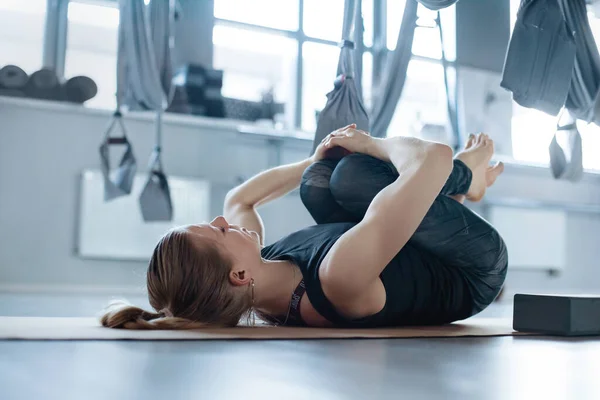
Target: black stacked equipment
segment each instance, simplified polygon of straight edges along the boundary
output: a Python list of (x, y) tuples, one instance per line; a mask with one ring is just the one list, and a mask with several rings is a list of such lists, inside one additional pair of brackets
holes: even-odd
[(76, 76), (69, 79), (65, 82), (60, 80), (53, 69), (43, 68), (29, 75), (19, 67), (14, 65), (7, 65), (0, 69), (0, 96), (25, 97), (57, 101), (66, 101), (81, 104), (97, 95), (98, 88), (96, 84), (91, 78), (84, 76)]
[(223, 71), (203, 67), (199, 65), (187, 64), (177, 70), (173, 80), (175, 87), (175, 95), (168, 111), (188, 113), (196, 115), (224, 118), (225, 116), (224, 100), (221, 91), (223, 84)]

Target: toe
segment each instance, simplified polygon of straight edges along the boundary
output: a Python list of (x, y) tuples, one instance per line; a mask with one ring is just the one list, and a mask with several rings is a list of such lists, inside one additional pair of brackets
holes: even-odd
[(499, 175), (503, 173), (504, 169), (504, 164), (501, 162), (497, 162), (493, 167), (489, 167), (486, 172), (487, 187), (493, 184)]
[(474, 134), (470, 134), (467, 141), (465, 145), (465, 149), (469, 148), (473, 145), (475, 140), (475, 136)]

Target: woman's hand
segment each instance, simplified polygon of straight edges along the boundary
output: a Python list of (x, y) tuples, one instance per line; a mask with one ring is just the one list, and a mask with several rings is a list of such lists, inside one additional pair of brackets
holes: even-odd
[(347, 155), (351, 153), (351, 152), (341, 147), (329, 146), (325, 145), (330, 142), (329, 141), (334, 135), (338, 135), (343, 132), (349, 129), (355, 129), (357, 124), (352, 124), (345, 127), (339, 129), (331, 133), (325, 137), (317, 147), (312, 157), (312, 162), (316, 162), (325, 159), (340, 159)]
[(332, 150), (341, 149), (347, 153), (345, 155), (352, 153), (362, 153), (387, 161), (388, 159), (383, 147), (383, 140), (371, 137), (369, 133), (361, 130), (356, 129), (356, 125), (354, 124), (332, 133), (324, 140), (325, 151)]

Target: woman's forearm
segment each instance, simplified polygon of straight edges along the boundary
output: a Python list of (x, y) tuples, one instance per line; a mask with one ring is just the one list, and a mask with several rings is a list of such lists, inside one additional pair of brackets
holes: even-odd
[(238, 204), (251, 207), (255, 207), (281, 197), (299, 186), (303, 172), (312, 163), (312, 159), (310, 158), (299, 162), (276, 167), (262, 172), (258, 174), (231, 190), (227, 195), (225, 200), (226, 204)]
[[(394, 137), (392, 138), (380, 139), (374, 138), (373, 142), (373, 146), (371, 151), (373, 156), (392, 163), (399, 172), (416, 164), (421, 163), (432, 154), (432, 150), (443, 148), (451, 153), (450, 147), (440, 143), (432, 142), (410, 137)], [(434, 155), (437, 152), (433, 151)]]

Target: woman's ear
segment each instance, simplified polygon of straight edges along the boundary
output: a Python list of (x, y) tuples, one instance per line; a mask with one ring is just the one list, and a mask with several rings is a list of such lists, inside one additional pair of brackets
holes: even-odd
[(243, 286), (249, 284), (251, 280), (250, 274), (247, 271), (243, 270), (232, 270), (229, 275), (229, 279), (231, 283), (235, 286)]

